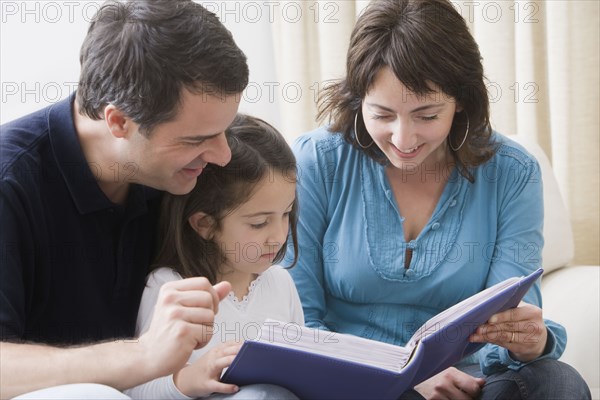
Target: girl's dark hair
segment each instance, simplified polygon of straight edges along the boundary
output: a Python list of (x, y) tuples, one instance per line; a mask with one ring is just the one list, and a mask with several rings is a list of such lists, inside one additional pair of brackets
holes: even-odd
[(462, 143), (469, 120), (469, 133), (465, 143), (458, 151), (450, 150), (461, 174), (472, 181), (473, 177), (468, 169), (483, 163), (493, 156), (495, 147), (491, 139), (492, 131), (489, 120), (489, 102), (478, 45), (470, 33), (464, 20), (448, 0), (378, 0), (370, 2), (359, 18), (352, 33), (347, 58), (347, 74), (345, 78), (327, 85), (320, 97), (317, 120), (322, 121), (329, 117), (332, 123), (328, 129), (333, 132), (341, 132), (347, 141), (380, 163), (388, 162), (385, 156), (376, 145), (363, 150), (355, 141), (358, 134), (360, 143), (368, 143), (372, 140), (366, 131), (363, 120), (359, 115), (356, 134), (354, 127), (355, 117), (360, 110), (362, 101), (374, 83), (375, 76), (383, 67), (389, 67), (400, 81), (410, 90), (419, 96), (432, 93), (431, 83), (439, 87), (444, 95), (451, 97), (464, 109), (454, 117), (448, 140), (456, 148)]
[[(232, 155), (231, 161), (224, 167), (209, 164), (198, 178), (196, 186), (190, 193), (183, 195), (164, 194), (159, 223), (159, 250), (153, 268), (168, 266), (178, 272), (182, 277), (203, 276), (215, 284), (225, 257), (218, 243), (213, 240), (203, 238), (191, 227), (188, 221), (189, 217), (198, 212), (203, 212), (213, 218), (215, 231), (220, 231), (223, 218), (247, 201), (254, 192), (257, 184), (271, 173), (278, 172), (291, 182), (296, 182), (296, 162), (292, 151), (282, 135), (271, 125), (257, 118), (238, 114), (232, 124), (225, 132)], [(290, 234), (273, 261), (275, 263), (283, 259), (290, 235), (293, 243), (294, 259), (292, 266), (296, 263), (298, 251), (297, 230), (297, 200), (295, 200), (289, 218)]]
[(91, 23), (80, 51), (81, 72), (77, 93), (78, 104), (82, 114), (96, 120), (101, 119), (104, 107), (111, 102), (140, 126), (140, 132), (149, 137), (154, 125), (173, 119), (177, 113), (183, 87), (194, 93), (212, 95), (221, 97), (241, 93), (248, 84), (248, 69), (246, 57), (235, 43), (231, 34), (221, 23), (215, 15), (191, 0), (133, 0), (123, 1), (110, 0), (100, 8)]

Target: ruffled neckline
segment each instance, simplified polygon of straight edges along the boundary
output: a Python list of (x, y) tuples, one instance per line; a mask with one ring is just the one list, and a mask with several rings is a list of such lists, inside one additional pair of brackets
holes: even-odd
[(251, 282), (248, 288), (248, 292), (241, 300), (236, 297), (233, 291), (229, 292), (227, 297), (238, 310), (245, 311), (248, 305), (251, 298), (252, 298), (256, 288), (261, 279), (261, 274), (256, 279)]

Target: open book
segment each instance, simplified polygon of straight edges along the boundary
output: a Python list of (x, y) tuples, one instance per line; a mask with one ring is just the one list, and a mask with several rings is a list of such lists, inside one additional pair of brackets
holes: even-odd
[(526, 293), (544, 270), (539, 269), (528, 276), (510, 278), (474, 295), (433, 317), (420, 327), (406, 345), (402, 347), (350, 335), (311, 329), (294, 324), (268, 320), (263, 325), (260, 333), (255, 340), (246, 340), (230, 367), (223, 374), (222, 381), (239, 385), (259, 383), (270, 383), (285, 387), (303, 399), (396, 399), (406, 390), (460, 361), (464, 357), (480, 349), (484, 344), (468, 342), (468, 337), (494, 314), (517, 306)]

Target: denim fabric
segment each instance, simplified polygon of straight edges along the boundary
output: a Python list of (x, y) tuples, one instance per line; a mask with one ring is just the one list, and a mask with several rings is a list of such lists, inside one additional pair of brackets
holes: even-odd
[(485, 377), (479, 369), (477, 365), (463, 369), (463, 371), (477, 377), (484, 377), (486, 382), (480, 398), (484, 400), (500, 399), (545, 400), (555, 399), (578, 400), (591, 399), (591, 394), (587, 385), (579, 373), (571, 366), (556, 360), (542, 359), (526, 365), (518, 371), (508, 370)]
[[(579, 373), (569, 365), (556, 360), (548, 359), (543, 359), (528, 364), (518, 371), (508, 370), (485, 377), (477, 364), (470, 365), (458, 368), (464, 372), (476, 377), (485, 378), (486, 383), (478, 400), (580, 400), (591, 399), (591, 394), (587, 385)], [(417, 391), (411, 390), (401, 395), (400, 400), (420, 400), (424, 398)]]

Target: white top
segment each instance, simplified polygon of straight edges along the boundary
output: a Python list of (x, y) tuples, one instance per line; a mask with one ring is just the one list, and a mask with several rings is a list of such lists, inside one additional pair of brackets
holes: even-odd
[[(262, 323), (268, 318), (284, 322), (291, 322), (304, 326), (304, 315), (297, 290), (287, 270), (276, 265), (269, 268), (251, 283), (248, 294), (242, 299), (237, 300), (232, 291), (219, 305), (219, 310), (215, 318), (213, 337), (207, 345), (193, 352), (189, 360), (190, 363), (197, 359), (208, 350), (218, 344), (228, 341), (242, 341), (246, 339), (252, 339), (259, 335)], [(149, 276), (142, 297), (136, 324), (136, 335), (141, 335), (149, 328), (152, 318), (160, 287), (167, 282), (183, 279), (178, 273), (169, 268), (161, 268), (152, 272)], [(172, 376), (166, 376), (125, 391), (126, 394), (133, 398), (153, 399), (157, 398), (184, 399), (190, 398), (178, 391), (173, 382)]]

